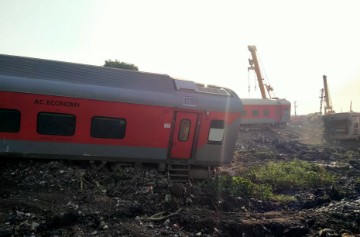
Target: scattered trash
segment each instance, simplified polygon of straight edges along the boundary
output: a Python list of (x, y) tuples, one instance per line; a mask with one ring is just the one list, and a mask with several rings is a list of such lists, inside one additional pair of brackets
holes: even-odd
[(295, 198), (287, 202), (270, 199), (252, 199), (232, 193), (222, 187), (214, 187), (206, 186), (207, 182), (195, 181), (175, 184), (162, 173), (152, 169), (136, 169), (118, 164), (112, 165), (106, 164), (100, 169), (83, 162), (1, 159), (0, 166), (0, 236), (190, 236), (352, 236), (360, 234), (359, 216), (360, 212), (360, 150), (351, 150), (322, 144), (312, 132), (318, 131), (316, 127), (307, 128), (306, 123), (277, 131), (277, 129), (240, 131), (232, 163), (217, 168), (216, 174), (220, 175), (237, 176), (244, 170), (270, 162), (289, 161), (296, 159), (316, 163), (338, 177), (330, 188), (312, 188), (280, 193), (282, 195), (290, 195)]

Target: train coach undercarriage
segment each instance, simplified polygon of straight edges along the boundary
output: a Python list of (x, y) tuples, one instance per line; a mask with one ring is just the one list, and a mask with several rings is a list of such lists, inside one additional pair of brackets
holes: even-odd
[(165, 163), (145, 163), (137, 162), (133, 163), (129, 162), (118, 162), (108, 161), (90, 160), (89, 162), (93, 167), (97, 169), (101, 169), (107, 166), (112, 170), (113, 166), (125, 168), (144, 169), (155, 169), (160, 172), (166, 175), (170, 179), (177, 182), (187, 182), (191, 180), (205, 180), (214, 177), (216, 171), (216, 167), (212, 166), (207, 166), (203, 165), (203, 166), (191, 164), (185, 161), (173, 161)]
[(125, 169), (127, 168), (144, 169), (150, 168), (155, 169), (164, 174), (171, 180), (175, 182), (188, 182), (191, 180), (205, 180), (210, 178), (214, 176), (216, 172), (214, 167), (210, 166), (205, 167), (205, 166), (192, 165), (188, 163), (184, 162), (173, 162), (157, 164), (147, 163), (123, 163), (103, 161), (89, 161), (92, 166), (97, 169), (101, 169), (107, 166), (111, 169), (112, 166), (121, 167)]
[(141, 162), (130, 162), (126, 160), (107, 159), (103, 157), (90, 157), (68, 156), (40, 155), (35, 155), (15, 153), (11, 154), (7, 153), (0, 153), (0, 158), (12, 160), (20, 160), (37, 161), (41, 160), (46, 161), (61, 161), (74, 163), (88, 165), (97, 170), (106, 169), (113, 171), (116, 169), (151, 169), (156, 170), (160, 173), (164, 174), (168, 178), (176, 182), (187, 182), (191, 180), (205, 180), (214, 177), (216, 172), (216, 166), (206, 165), (201, 165), (193, 164), (186, 160), (170, 160), (166, 162), (157, 163)]
[(149, 169), (156, 170), (175, 182), (188, 182), (192, 180), (204, 180), (209, 179), (215, 176), (216, 171), (216, 167), (212, 166), (206, 166), (194, 165), (187, 162), (179, 161), (173, 161), (165, 163), (152, 163), (130, 162), (119, 162), (111, 160), (112, 161), (97, 159), (93, 160), (75, 159), (73, 157), (70, 159), (39, 157), (34, 156), (30, 158), (19, 155), (14, 155), (12, 156), (7, 156), (2, 158), (13, 160), (17, 160), (38, 161), (42, 160), (49, 161), (54, 160), (74, 163), (81, 166), (86, 164), (97, 170), (107, 169), (113, 172), (118, 169), (126, 170), (127, 169)]

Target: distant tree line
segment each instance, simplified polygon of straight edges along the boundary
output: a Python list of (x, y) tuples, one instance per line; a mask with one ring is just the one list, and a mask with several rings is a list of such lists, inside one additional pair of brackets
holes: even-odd
[(105, 60), (105, 64), (102, 66), (107, 67), (122, 69), (130, 70), (139, 71), (138, 67), (136, 65), (123, 62), (121, 62), (117, 60), (114, 61), (109, 59), (110, 60)]

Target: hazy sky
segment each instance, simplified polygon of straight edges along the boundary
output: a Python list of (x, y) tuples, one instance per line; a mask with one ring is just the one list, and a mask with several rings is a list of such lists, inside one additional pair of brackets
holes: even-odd
[[(214, 1), (208, 0), (131, 0), (127, 1), (117, 0), (110, 1), (100, 0), (0, 0), (0, 53), (97, 65), (102, 65), (106, 59), (116, 59), (137, 65), (141, 71), (168, 74), (173, 77), (191, 80), (207, 84), (212, 84), (231, 88), (241, 97), (260, 98), (260, 90), (255, 88), (255, 75), (247, 71), (250, 54), (247, 45), (256, 45), (261, 62), (264, 76), (274, 88), (276, 96), (287, 99), (292, 102), (297, 101), (297, 114), (305, 114), (319, 111), (323, 75), (326, 74), (335, 112), (348, 111), (352, 100), (353, 110), (360, 112), (360, 13), (360, 2), (356, 0), (323, 0), (283, 0)], [(249, 80), (251, 91), (248, 92)]]

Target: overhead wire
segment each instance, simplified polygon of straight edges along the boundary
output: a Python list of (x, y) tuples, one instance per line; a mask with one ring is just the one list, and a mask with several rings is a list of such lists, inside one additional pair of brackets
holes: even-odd
[[(252, 87), (251, 83), (255, 84), (254, 85), (254, 91), (257, 91), (257, 80), (256, 75), (254, 71), (255, 70), (248, 69), (248, 97), (251, 97), (251, 85)], [(254, 72), (249, 72), (252, 71)]]

